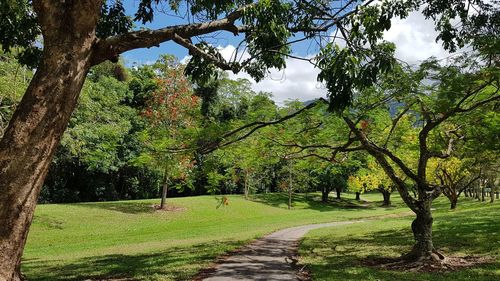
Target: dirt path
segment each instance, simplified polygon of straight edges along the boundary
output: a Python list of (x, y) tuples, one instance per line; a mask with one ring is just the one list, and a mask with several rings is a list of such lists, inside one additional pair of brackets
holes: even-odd
[(312, 229), (356, 223), (362, 221), (346, 221), (342, 222), (336, 222), (308, 225), (284, 229), (270, 234), (246, 246), (234, 254), (229, 256), (221, 262), (216, 265), (212, 272), (203, 277), (196, 280), (217, 281), (256, 280), (268, 281), (275, 280), (300, 280), (297, 275), (296, 262), (295, 256), (296, 256), (299, 239)]

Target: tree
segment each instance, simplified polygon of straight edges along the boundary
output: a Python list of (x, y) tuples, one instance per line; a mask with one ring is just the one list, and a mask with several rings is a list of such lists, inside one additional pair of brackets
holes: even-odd
[[(498, 106), (500, 86), (499, 81), (498, 62), (493, 55), (483, 55), (480, 51), (455, 57), (446, 66), (433, 59), (425, 62), (416, 70), (404, 67), (396, 67), (374, 86), (367, 88), (355, 95), (350, 108), (331, 118), (332, 124), (338, 124), (340, 119), (348, 129), (332, 130), (325, 131), (331, 139), (310, 138), (281, 145), (293, 148), (303, 155), (314, 155), (332, 161), (338, 161), (342, 152), (349, 152), (362, 150), (368, 152), (380, 166), (396, 188), (407, 206), (415, 213), (416, 217), (411, 226), (415, 239), (415, 243), (411, 251), (402, 257), (402, 262), (417, 261), (443, 262), (444, 256), (436, 251), (432, 239), (432, 225), (433, 221), (431, 207), (433, 200), (442, 193), (443, 185), (434, 183), (428, 172), (430, 161), (435, 158), (444, 159), (449, 157), (454, 148), (453, 142), (435, 141), (437, 131), (465, 115), (474, 113), (485, 107)], [(328, 101), (322, 101), (329, 106)]]
[(341, 192), (344, 191), (347, 186), (347, 182), (349, 169), (345, 163), (333, 163), (322, 161), (313, 167), (312, 175), (315, 179), (315, 186), (321, 190), (322, 196), (322, 203), (328, 203), (329, 194), (332, 190), (336, 190), (336, 199), (339, 200), (341, 199)]
[(146, 146), (145, 150), (135, 162), (152, 166), (161, 171), (162, 175), (162, 187), (160, 209), (166, 209), (166, 201), (169, 185), (173, 179), (180, 180), (187, 182), (188, 175), (193, 167), (192, 152), (188, 147), (192, 147), (198, 125), (199, 115), (199, 98), (193, 94), (191, 84), (185, 76), (183, 70), (183, 66), (176, 62), (174, 58), (169, 56), (164, 56), (152, 66), (158, 74), (157, 81), (158, 87), (146, 101), (146, 107), (142, 113), (149, 124), (141, 137)]
[(429, 163), (428, 167), (429, 171), (429, 178), (435, 183), (433, 184), (441, 185), (443, 194), (450, 200), (450, 209), (455, 209), (457, 204), (458, 198), (463, 191), (471, 186), (474, 182), (480, 178), (480, 173), (476, 176), (472, 176), (471, 173), (473, 169), (471, 161), (464, 161), (455, 157), (451, 157), (443, 160), (432, 159)]
[[(347, 114), (342, 117), (361, 145), (369, 154), (373, 156), (396, 186), (403, 200), (410, 209), (416, 213), (416, 218), (412, 223), (412, 229), (416, 242), (411, 252), (404, 256), (404, 260), (440, 260), (444, 257), (435, 250), (432, 240), (432, 223), (431, 206), (432, 202), (442, 191), (442, 186), (433, 184), (427, 173), (430, 159), (435, 158), (446, 158), (450, 155), (445, 147), (429, 143), (430, 135), (441, 125), (453, 116), (473, 111), (488, 103), (494, 103), (500, 99), (498, 69), (476, 61), (481, 59), (476, 56), (470, 57), (466, 56), (456, 59), (457, 65), (443, 66), (432, 60), (424, 63), (418, 71), (408, 77), (420, 78), (409, 83), (408, 91), (416, 94), (411, 98), (406, 96), (404, 106), (400, 109), (400, 113), (392, 117), (392, 132), (397, 131), (398, 122), (402, 115), (412, 115), (419, 127), (418, 136), (415, 143), (418, 153), (418, 160), (414, 164), (404, 160), (391, 149), (385, 145), (384, 141), (377, 141), (377, 136), (370, 137), (370, 131), (357, 127), (356, 122)], [(410, 194), (410, 186), (397, 174), (396, 170), (401, 170), (412, 182), (418, 196), (414, 197)], [(434, 82), (430, 85), (423, 84), (424, 78)], [(471, 68), (471, 63), (476, 64), (476, 68)], [(404, 74), (399, 81), (405, 81)], [(415, 89), (415, 81), (420, 81)], [(393, 95), (386, 90), (386, 95)], [(391, 132), (387, 138), (393, 137)]]
[(367, 191), (376, 190), (382, 193), (383, 197), (383, 202), (382, 206), (390, 206), (391, 204), (390, 197), (394, 187), (392, 182), (374, 160), (375, 159), (369, 159), (366, 167), (358, 170), (355, 175), (349, 176), (348, 182), (349, 190), (357, 192), (362, 193)]
[[(346, 53), (360, 63), (368, 56), (374, 55), (374, 63), (367, 64), (362, 75), (372, 77), (387, 68), (382, 61), (387, 61), (387, 48), (376, 43), (384, 31), (390, 27), (390, 19), (395, 16), (405, 16), (425, 2), (433, 3), (423, 10), (426, 16), (435, 18), (441, 38), (451, 50), (467, 41), (469, 30), (481, 29), (497, 16), (491, 6), (480, 1), (471, 5), (464, 5), (461, 0), (451, 5), (440, 1), (412, 1), (397, 5), (388, 1), (378, 5), (369, 5), (372, 1), (361, 4), (362, 8), (354, 9), (359, 2), (289, 1), (167, 1), (172, 11), (183, 15), (182, 7), (190, 10), (188, 19), (202, 19), (201, 22), (166, 27), (155, 30), (141, 29), (132, 31), (133, 21), (126, 15), (121, 1), (115, 1), (111, 6), (102, 0), (50, 1), (4, 1), (0, 6), (0, 35), (2, 48), (8, 52), (14, 47), (22, 47), (19, 57), (22, 61), (36, 65), (36, 71), (0, 142), (0, 220), (5, 226), (0, 231), (0, 263), (4, 265), (0, 271), (0, 278), (20, 280), (20, 261), (35, 206), (52, 158), (75, 107), (86, 76), (91, 67), (107, 60), (116, 61), (121, 53), (134, 49), (154, 47), (165, 41), (172, 41), (189, 50), (193, 57), (188, 72), (201, 81), (213, 76), (216, 68), (237, 72), (242, 70), (247, 72), (257, 79), (263, 78), (268, 67), (283, 68), (290, 51), (288, 37), (302, 30), (306, 39), (322, 32), (328, 33), (337, 26), (344, 35), (346, 26), (353, 26), (350, 35), (367, 38), (371, 51)], [(235, 35), (244, 34), (250, 60), (226, 62), (216, 49), (204, 41), (193, 43), (193, 38), (219, 31), (229, 31)], [(352, 93), (350, 85), (356, 87), (366, 85), (366, 79), (352, 79), (343, 75), (332, 75), (335, 80), (327, 83), (333, 98), (340, 97), (340, 102), (332, 103), (332, 107), (345, 105)], [(164, 2), (160, 0), (141, 0), (134, 19), (145, 23), (153, 20), (155, 5)], [(345, 64), (340, 63), (321, 75), (322, 81), (332, 73), (352, 73)], [(463, 25), (453, 25), (449, 23), (456, 15), (461, 19)], [(470, 16), (469, 8), (481, 11)], [(344, 61), (345, 55), (335, 56)]]

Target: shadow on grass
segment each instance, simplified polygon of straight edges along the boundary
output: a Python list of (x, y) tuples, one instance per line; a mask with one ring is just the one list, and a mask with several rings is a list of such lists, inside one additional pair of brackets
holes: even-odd
[(132, 255), (118, 254), (114, 254), (84, 258), (76, 260), (41, 261), (33, 260), (23, 260), (23, 273), (31, 280), (47, 281), (51, 280), (55, 281), (62, 280), (113, 280), (117, 279), (124, 280), (188, 280), (199, 271), (199, 267), (211, 262), (216, 257), (243, 244), (243, 241), (213, 241), (208, 243), (193, 245), (182, 247), (174, 247), (153, 253)]
[[(364, 266), (362, 261), (368, 258), (397, 257), (409, 251), (413, 244), (413, 238), (410, 227), (411, 219), (403, 219), (380, 221), (385, 224), (383, 230), (375, 231), (366, 230), (356, 233), (352, 230), (347, 230), (346, 235), (334, 240), (331, 236), (310, 237), (304, 240), (301, 246), (301, 252), (308, 267), (313, 272), (313, 280), (454, 280), (500, 280), (500, 275), (498, 271), (500, 267), (500, 225), (497, 218), (493, 213), (496, 210), (466, 211), (460, 213), (451, 213), (446, 216), (436, 217), (433, 234), (433, 241), (435, 246), (446, 255), (454, 255), (465, 256), (470, 255), (489, 256), (494, 258), (494, 262), (451, 272), (439, 272), (431, 273), (390, 271)], [(401, 222), (408, 222), (406, 227), (401, 227)], [(390, 226), (396, 221), (396, 225)]]
[(116, 202), (103, 202), (81, 203), (76, 203), (71, 205), (74, 206), (92, 208), (101, 209), (111, 211), (115, 211), (128, 214), (154, 213), (155, 211), (154, 205), (150, 202), (121, 201)]
[[(346, 210), (370, 209), (374, 209), (378, 206), (376, 202), (358, 201), (351, 199), (330, 199), (328, 203), (321, 202), (321, 197), (315, 194), (292, 194), (292, 208), (305, 209), (311, 209), (321, 211)], [(251, 197), (252, 201), (260, 203), (279, 208), (287, 208), (288, 200), (288, 195), (284, 193), (270, 193), (266, 194), (258, 194)]]

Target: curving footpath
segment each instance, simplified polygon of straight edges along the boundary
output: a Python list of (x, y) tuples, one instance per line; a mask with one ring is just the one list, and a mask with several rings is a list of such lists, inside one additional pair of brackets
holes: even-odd
[(209, 274), (204, 278), (197, 280), (216, 281), (256, 280), (268, 281), (275, 280), (300, 280), (296, 267), (296, 261), (295, 257), (297, 253), (298, 243), (300, 239), (309, 231), (313, 229), (356, 223), (361, 221), (346, 221), (342, 222), (336, 222), (306, 225), (284, 229), (270, 234), (244, 247), (236, 253), (228, 257), (214, 267), (213, 272)]

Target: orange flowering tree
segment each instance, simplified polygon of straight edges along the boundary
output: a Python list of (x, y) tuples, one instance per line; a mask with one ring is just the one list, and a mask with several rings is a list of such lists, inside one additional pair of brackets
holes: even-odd
[(146, 121), (146, 129), (142, 131), (140, 139), (144, 144), (144, 150), (136, 160), (140, 164), (156, 167), (162, 174), (162, 194), (160, 208), (165, 209), (168, 189), (174, 182), (179, 186), (189, 186), (191, 182), (189, 177), (194, 167), (191, 147), (195, 147), (192, 143), (196, 138), (197, 130), (200, 119), (200, 99), (193, 94), (192, 85), (184, 74), (184, 66), (180, 64), (172, 57), (165, 56), (152, 66), (157, 76), (156, 80), (157, 88), (146, 101), (146, 105), (141, 114)]

